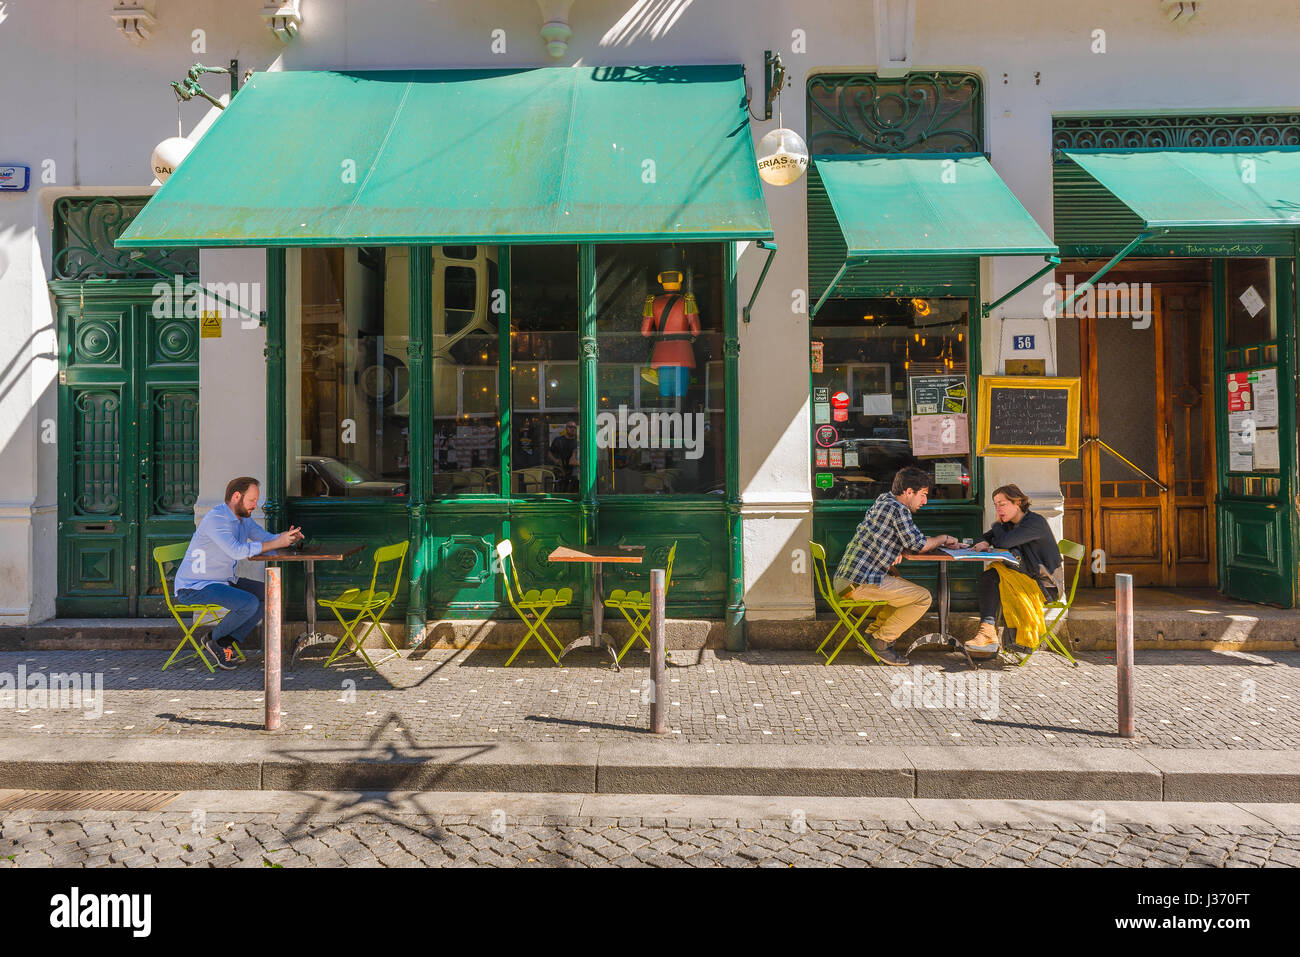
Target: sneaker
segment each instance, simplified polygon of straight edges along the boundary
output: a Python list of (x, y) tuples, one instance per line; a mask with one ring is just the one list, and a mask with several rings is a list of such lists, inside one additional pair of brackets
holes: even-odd
[(909, 665), (908, 659), (894, 650), (893, 645), (876, 638), (868, 638), (868, 644), (878, 657), (882, 663), (889, 666), (904, 667)]
[(224, 647), (216, 643), (210, 636), (203, 642), (203, 647), (214, 659), (217, 666), (224, 670), (235, 670), (237, 658), (236, 658), (233, 647)]
[(987, 622), (981, 622), (978, 631), (974, 637), (964, 643), (966, 650), (971, 653), (981, 655), (993, 655), (1000, 649), (1000, 640), (994, 625)]

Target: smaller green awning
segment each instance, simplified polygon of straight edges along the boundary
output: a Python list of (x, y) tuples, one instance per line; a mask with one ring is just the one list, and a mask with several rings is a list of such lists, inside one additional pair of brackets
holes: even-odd
[(1061, 154), (1071, 159), (1142, 220), (1144, 230), (1267, 226), (1300, 227), (1300, 147), (1268, 147), (1251, 149), (1062, 150)]
[(1054, 256), (1058, 249), (1014, 195), (983, 155), (908, 154), (884, 156), (821, 156), (814, 159), (844, 236), (849, 260), (942, 255), (981, 256)]

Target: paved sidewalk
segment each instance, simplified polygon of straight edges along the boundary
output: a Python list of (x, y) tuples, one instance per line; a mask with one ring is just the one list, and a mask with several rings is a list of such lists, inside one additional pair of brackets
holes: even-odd
[[(914, 655), (918, 668), (890, 669), (867, 662), (855, 649), (847, 649), (830, 668), (809, 652), (675, 652), (666, 676), (670, 740), (689, 743), (944, 746), (1300, 750), (1300, 652), (1138, 652), (1136, 661), (1137, 737), (1130, 742), (1116, 736), (1115, 669), (1108, 653), (1084, 653), (1078, 669), (1044, 652), (1023, 668), (990, 665), (972, 673), (958, 654)], [(282, 738), (420, 744), (514, 741), (569, 743), (647, 740), (650, 684), (647, 655), (632, 651), (621, 674), (612, 672), (595, 655), (576, 653), (568, 666), (558, 669), (540, 655), (522, 656), (507, 670), (504, 651), (432, 651), (385, 663), (377, 675), (356, 664), (321, 669), (319, 660), (302, 663), (284, 678)], [(264, 738), (260, 657), (232, 672), (209, 673), (199, 666), (157, 670), (165, 655), (147, 651), (0, 652), (0, 738), (10, 741), (54, 736)], [(104, 699), (99, 708), (14, 707), (5, 703), (5, 675), (15, 681), (21, 667), (28, 675), (78, 672), (103, 675)]]
[(752, 867), (830, 866), (857, 867), (1294, 867), (1300, 865), (1300, 821), (1288, 807), (1258, 811), (1232, 804), (1157, 805), (1020, 802), (950, 802), (628, 796), (615, 799), (552, 795), (397, 795), (266, 793), (256, 807), (276, 806), (277, 811), (240, 811), (249, 798), (244, 793), (198, 792), (183, 795), (162, 811), (9, 811), (0, 819), (0, 869), (59, 866), (181, 867), (186, 866), (275, 867), (365, 866)]

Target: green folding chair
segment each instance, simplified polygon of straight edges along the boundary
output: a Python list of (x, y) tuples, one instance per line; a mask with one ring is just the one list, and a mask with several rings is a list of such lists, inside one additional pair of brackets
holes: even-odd
[[(614, 589), (604, 601), (605, 607), (617, 609), (632, 627), (632, 634), (619, 652), (616, 657), (619, 662), (639, 637), (648, 650), (652, 650), (646, 633), (650, 622), (651, 604), (651, 596), (648, 587), (645, 592), (634, 590)], [(671, 584), (676, 545), (675, 541), (669, 551), (666, 566), (664, 592), (666, 597)]]
[(527, 633), (507, 660), (505, 666), (510, 665), (530, 639), (535, 638), (553, 661), (559, 666), (559, 659), (548, 643), (542, 632), (552, 640), (559, 651), (563, 653), (563, 646), (544, 619), (552, 610), (570, 605), (573, 597), (571, 588), (566, 587), (558, 589), (548, 588), (544, 590), (532, 589), (525, 592), (520, 585), (512, 557), (513, 548), (510, 539), (497, 543), (496, 550), (501, 565), (506, 595), (514, 610), (527, 627)]
[[(825, 550), (820, 544), (810, 541), (816, 585), (823, 599), (836, 614), (838, 621), (815, 650), (827, 658), (825, 665), (831, 664), (851, 638), (855, 638), (857, 642), (877, 664), (882, 662), (859, 629), (872, 611), (886, 603), (881, 601), (840, 598), (834, 594), (832, 580), (827, 570)], [(828, 657), (823, 650), (842, 626), (846, 629), (844, 636)], [(860, 612), (855, 620), (849, 612)]]
[[(380, 620), (395, 598), (400, 585), (402, 571), (409, 543), (404, 541), (376, 549), (371, 583), (368, 589), (351, 588), (335, 598), (318, 600), (318, 605), (329, 608), (342, 625), (343, 635), (324, 664), (325, 668), (337, 659), (358, 653), (372, 669), (376, 670), (376, 663), (367, 655), (361, 643), (376, 627), (393, 652), (378, 663), (383, 663), (401, 655)], [(381, 566), (393, 561), (398, 563), (391, 587), (385, 591), (376, 590)], [(354, 631), (364, 618), (369, 620), (366, 633), (359, 638)], [(351, 642), (353, 650), (340, 654), (346, 642)]]
[[(1062, 557), (1076, 560), (1076, 567), (1068, 596), (1065, 600), (1057, 600), (1044, 603), (1044, 616), (1049, 624), (1049, 629), (1041, 638), (1039, 648), (1045, 645), (1052, 651), (1066, 658), (1073, 666), (1078, 667), (1078, 663), (1073, 657), (1063, 641), (1056, 633), (1060, 626), (1064, 621), (1073, 603), (1081, 570), (1087, 552), (1083, 545), (1066, 540), (1060, 540), (1059, 547)], [(1037, 649), (1028, 649), (1017, 664), (1022, 667)]]
[[(193, 636), (202, 624), (215, 625), (229, 612), (220, 604), (197, 604), (187, 605), (177, 604), (173, 598), (173, 585), (166, 572), (166, 565), (184, 560), (188, 547), (188, 541), (169, 545), (157, 546), (152, 550), (167, 607), (183, 632), (183, 638), (160, 670), (165, 671), (173, 664), (188, 661), (197, 656), (211, 673), (216, 669)], [(182, 658), (177, 657), (188, 644), (194, 652)], [(241, 650), (236, 642), (233, 646), (240, 660), (246, 660)], [(192, 616), (192, 621), (188, 626), (183, 619), (183, 615)]]

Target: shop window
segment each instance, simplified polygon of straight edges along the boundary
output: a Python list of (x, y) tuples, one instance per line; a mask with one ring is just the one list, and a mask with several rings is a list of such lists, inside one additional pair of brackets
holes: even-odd
[(599, 355), (596, 420), (597, 492), (604, 494), (721, 494), (725, 488), (725, 441), (722, 348), (723, 313), (722, 246), (715, 244), (628, 244), (596, 247), (596, 300)]
[(498, 250), (491, 246), (451, 246), (431, 248), (431, 332), (430, 347), (433, 391), (432, 496), (439, 499), (465, 494), (499, 494), (501, 490), (499, 438), (499, 325), (507, 312), (504, 291), (499, 289)]
[[(1227, 347), (1231, 349), (1239, 347), (1251, 347), (1277, 339), (1277, 320), (1274, 300), (1273, 259), (1227, 259), (1226, 264), (1227, 311)], [(1249, 365), (1258, 364), (1262, 359), (1256, 358), (1242, 364)]]
[(895, 472), (911, 464), (925, 469), (935, 477), (931, 499), (969, 499), (972, 493), (970, 440), (972, 421), (972, 385), (969, 374), (970, 300), (963, 298), (872, 298), (828, 300), (812, 324), (812, 434), (810, 443), (816, 500), (871, 499), (890, 489)]
[(512, 494), (551, 494), (576, 496), (579, 490), (578, 378), (579, 312), (577, 250), (576, 246), (515, 246), (511, 252), (510, 284), (512, 411), (511, 464)]
[(351, 247), (296, 250), (290, 257), (286, 339), (286, 424), (289, 495), (314, 497), (403, 497), (409, 492), (409, 481), (408, 254), (406, 247)]

